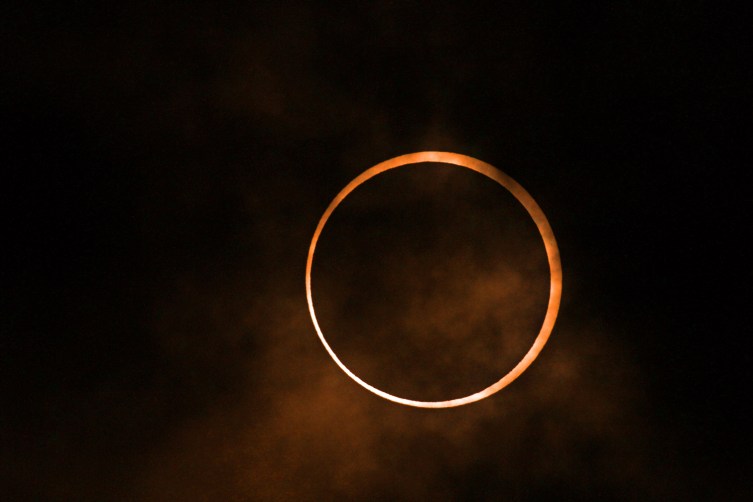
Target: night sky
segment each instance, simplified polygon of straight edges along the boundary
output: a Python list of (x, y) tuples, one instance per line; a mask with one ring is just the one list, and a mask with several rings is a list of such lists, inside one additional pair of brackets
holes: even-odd
[[(706, 1), (660, 2), (437, 2), (427, 3), (158, 2), (26, 4), (0, 6), (1, 291), (0, 300), (0, 499), (11, 501), (502, 500), (752, 500), (751, 370), (749, 204), (751, 90), (750, 25), (733, 9)], [(304, 282), (306, 255), (317, 221), (336, 194), (362, 171), (394, 156), (424, 150), (451, 151), (475, 157), (501, 169), (525, 187), (546, 213), (560, 247), (564, 275), (562, 305), (551, 339), (533, 365), (509, 387), (479, 403), (447, 410), (414, 409), (388, 402), (359, 387), (333, 363), (318, 339), (308, 313)], [(326, 226), (314, 262), (314, 297), (322, 327), (343, 361), (369, 382), (405, 398), (448, 399), (481, 390), (511, 369), (533, 340), (546, 308), (548, 277), (546, 258), (534, 225), (508, 192), (479, 175), (448, 165), (427, 164), (382, 174), (353, 192)]]

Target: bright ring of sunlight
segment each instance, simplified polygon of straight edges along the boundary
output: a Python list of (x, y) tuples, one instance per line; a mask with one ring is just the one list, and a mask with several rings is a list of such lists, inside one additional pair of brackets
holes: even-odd
[[(527, 191), (511, 178), (493, 166), (477, 159), (456, 153), (428, 151), (402, 155), (383, 162), (367, 170), (350, 182), (334, 199), (321, 217), (310, 244), (306, 268), (306, 290), (309, 310), (315, 328), (320, 339), (328, 353), (341, 369), (352, 379), (366, 389), (383, 398), (404, 405), (425, 408), (444, 408), (460, 406), (481, 400), (501, 390), (521, 375), (537, 357), (546, 343), (553, 329), (560, 304), (562, 284), (562, 272), (558, 247), (552, 230), (544, 213)], [(322, 231), (331, 215), (341, 202), (356, 188), (375, 176), (392, 169), (424, 162), (430, 162), (452, 164), (475, 171), (491, 179), (507, 189), (525, 208), (537, 226), (545, 246), (550, 272), (550, 292), (547, 311), (540, 330), (531, 348), (512, 370), (492, 385), (474, 394), (459, 398), (443, 401), (416, 401), (395, 396), (381, 390), (365, 382), (346, 367), (328, 344), (316, 318), (311, 286), (311, 274), (315, 250)]]

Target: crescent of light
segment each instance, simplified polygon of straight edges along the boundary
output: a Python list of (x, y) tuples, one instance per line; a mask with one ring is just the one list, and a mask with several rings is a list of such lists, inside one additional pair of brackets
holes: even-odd
[[(425, 151), (398, 156), (378, 164), (365, 171), (349, 183), (334, 199), (321, 217), (310, 244), (306, 268), (306, 289), (309, 311), (318, 336), (330, 356), (347, 375), (364, 388), (385, 399), (404, 405), (425, 408), (446, 408), (460, 406), (481, 400), (501, 390), (521, 375), (537, 357), (546, 343), (553, 329), (560, 305), (562, 284), (562, 272), (558, 247), (550, 225), (542, 210), (526, 190), (510, 177), (491, 165), (469, 156), (447, 152)], [(475, 171), (491, 179), (506, 188), (525, 208), (538, 228), (546, 250), (550, 272), (550, 292), (547, 311), (540, 330), (531, 348), (512, 370), (495, 383), (476, 393), (464, 397), (443, 401), (420, 401), (407, 399), (392, 395), (369, 384), (357, 376), (339, 359), (326, 340), (317, 320), (313, 302), (311, 283), (311, 274), (315, 250), (322, 231), (331, 215), (341, 202), (356, 188), (378, 174), (403, 166), (426, 162), (431, 162), (451, 164)]]

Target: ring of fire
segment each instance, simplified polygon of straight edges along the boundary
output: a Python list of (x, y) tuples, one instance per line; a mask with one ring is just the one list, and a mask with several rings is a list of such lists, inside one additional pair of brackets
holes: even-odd
[[(392, 158), (368, 169), (353, 180), (337, 195), (324, 212), (317, 226), (311, 241), (306, 264), (306, 289), (309, 311), (316, 331), (324, 347), (335, 362), (350, 378), (369, 391), (383, 398), (400, 404), (423, 408), (444, 408), (460, 406), (481, 400), (501, 390), (521, 375), (537, 357), (546, 343), (553, 329), (560, 304), (562, 284), (562, 272), (558, 247), (548, 220), (539, 206), (523, 187), (514, 180), (493, 166), (477, 159), (456, 153), (427, 151), (408, 154)], [(446, 163), (473, 170), (493, 180), (508, 190), (524, 207), (535, 223), (545, 246), (550, 273), (550, 291), (547, 310), (540, 330), (532, 346), (514, 368), (495, 383), (476, 393), (464, 397), (443, 401), (420, 401), (407, 399), (392, 395), (369, 384), (356, 375), (339, 359), (326, 340), (317, 320), (313, 300), (311, 285), (311, 274), (315, 250), (322, 231), (333, 212), (348, 195), (359, 186), (377, 175), (399, 167), (425, 162)]]

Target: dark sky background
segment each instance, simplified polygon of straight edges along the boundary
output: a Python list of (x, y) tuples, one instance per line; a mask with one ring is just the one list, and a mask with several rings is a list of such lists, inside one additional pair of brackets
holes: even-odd
[[(709, 1), (659, 2), (456, 2), (410, 3), (162, 2), (26, 4), (0, 6), (0, 139), (2, 246), (0, 321), (0, 499), (37, 501), (400, 500), (751, 500), (750, 349), (749, 187), (750, 140), (743, 123), (750, 120), (750, 25), (734, 10)], [(390, 157), (421, 150), (448, 150), (476, 157), (502, 169), (526, 188), (546, 212), (561, 248), (564, 277), (562, 309), (551, 339), (537, 361), (511, 386), (483, 402), (450, 410), (420, 410), (392, 404), (361, 389), (336, 367), (321, 346), (308, 315), (304, 285), (305, 258), (317, 220), (338, 191), (365, 169)], [(547, 271), (534, 226), (506, 192), (472, 173), (440, 164), (383, 174), (352, 194), (326, 227), (314, 270), (314, 292), (323, 327), (345, 362), (369, 381), (408, 398), (445, 399), (481, 389), (510, 369), (535, 334), (546, 302)]]

